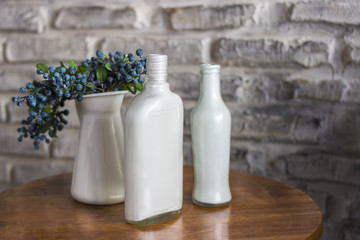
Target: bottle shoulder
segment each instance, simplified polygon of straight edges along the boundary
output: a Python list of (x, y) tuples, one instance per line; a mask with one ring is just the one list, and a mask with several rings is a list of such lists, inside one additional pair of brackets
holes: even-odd
[(215, 112), (213, 111), (220, 112), (225, 112), (230, 114), (229, 108), (227, 106), (223, 100), (221, 99), (215, 101), (213, 100), (209, 101), (205, 99), (200, 98), (197, 103), (193, 109), (193, 111), (206, 111)]
[(192, 118), (207, 119), (221, 116), (226, 119), (231, 119), (231, 113), (229, 109), (223, 101), (219, 101), (215, 103), (211, 103), (199, 100), (199, 101), (196, 105), (192, 110), (191, 115)]
[(176, 110), (183, 113), (183, 104), (180, 96), (173, 92), (169, 91), (160, 92), (146, 91), (146, 90), (135, 97), (130, 103), (126, 111), (126, 118), (136, 118), (140, 116), (148, 116), (152, 113), (159, 112), (167, 110)]

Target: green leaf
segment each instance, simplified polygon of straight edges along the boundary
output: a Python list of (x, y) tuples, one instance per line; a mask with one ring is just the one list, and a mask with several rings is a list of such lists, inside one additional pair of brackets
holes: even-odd
[(77, 68), (77, 66), (74, 59), (72, 59), (69, 64), (69, 70), (72, 66), (73, 67)]
[(49, 127), (46, 123), (45, 125), (41, 125), (39, 128), (40, 133), (46, 133), (48, 131)]
[(110, 63), (106, 63), (105, 66), (106, 69), (110, 71), (113, 71), (111, 67), (111, 64)]
[(56, 67), (55, 72), (60, 72), (60, 68), (62, 67)]
[(107, 75), (105, 68), (104, 68), (101, 66), (99, 66), (96, 72), (97, 81), (98, 80), (99, 80), (103, 82), (106, 79)]
[(128, 83), (127, 82), (126, 87), (132, 94), (136, 94), (137, 90), (134, 84), (132, 83)]
[(94, 87), (95, 85), (95, 84), (91, 82), (87, 82), (86, 86), (90, 88)]
[(60, 65), (61, 67), (65, 67), (64, 63), (62, 62), (64, 61), (60, 61)]
[(103, 52), (102, 58), (105, 59), (107, 57)]
[(127, 62), (129, 59), (130, 58), (126, 57), (123, 59), (123, 62)]
[(143, 92), (143, 84), (139, 82), (135, 85), (137, 90), (141, 92), (142, 90)]
[(51, 109), (50, 104), (46, 104), (48, 105), (42, 110), (49, 113), (51, 112)]
[(87, 68), (82, 65), (78, 66), (78, 71), (82, 73), (86, 72), (87, 70)]
[(41, 69), (46, 73), (48, 73), (49, 69), (49, 68), (46, 64), (42, 63), (38, 63), (37, 65), (36, 63), (36, 67)]

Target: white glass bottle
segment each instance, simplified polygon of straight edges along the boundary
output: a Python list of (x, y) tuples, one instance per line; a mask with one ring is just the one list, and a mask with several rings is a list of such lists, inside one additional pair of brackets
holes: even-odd
[(231, 115), (221, 96), (220, 85), (220, 65), (204, 64), (200, 66), (201, 74), (201, 84), (200, 97), (197, 104), (192, 111), (191, 116), (191, 129), (193, 156), (194, 172), (194, 185), (192, 198), (194, 203), (201, 206), (219, 206), (224, 205), (231, 201), (231, 194), (229, 184), (230, 143), (231, 133)]
[(167, 81), (167, 55), (150, 54), (147, 59), (147, 81), (144, 91), (135, 97), (130, 104), (126, 112), (125, 121), (125, 215), (126, 221), (133, 224), (144, 225), (165, 220), (177, 214), (182, 207), (183, 191), (183, 106), (181, 98), (170, 90)]

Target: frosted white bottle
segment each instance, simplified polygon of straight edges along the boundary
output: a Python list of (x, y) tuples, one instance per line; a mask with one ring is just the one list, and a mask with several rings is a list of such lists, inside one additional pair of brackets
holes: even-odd
[(147, 75), (148, 80), (143, 91), (132, 100), (126, 112), (125, 121), (125, 217), (126, 221), (133, 224), (144, 225), (165, 220), (177, 214), (182, 207), (183, 191), (183, 106), (181, 98), (170, 90), (167, 81), (167, 55), (150, 54), (147, 59), (148, 70)]
[(221, 96), (220, 85), (220, 65), (214, 65), (204, 64), (200, 66), (201, 74), (201, 84), (200, 97), (197, 104), (192, 111), (191, 116), (191, 131), (193, 155), (194, 173), (194, 185), (192, 197), (194, 203), (201, 206), (219, 206), (224, 205), (231, 201), (231, 194), (229, 184), (230, 145), (231, 131), (231, 115)]

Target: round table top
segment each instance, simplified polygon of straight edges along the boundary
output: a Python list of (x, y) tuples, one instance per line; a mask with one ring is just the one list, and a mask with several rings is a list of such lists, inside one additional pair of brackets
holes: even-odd
[(124, 204), (118, 204), (106, 206), (98, 206), (82, 204), (72, 199), (70, 195), (71, 174), (65, 174), (45, 178), (12, 188), (0, 194), (0, 239), (120, 239), (251, 239), (272, 240), (319, 239), (322, 232), (322, 216), (318, 207), (309, 196), (297, 189), (277, 181), (244, 172), (230, 171), (230, 184), (232, 195), (232, 201), (228, 206), (212, 208), (200, 207), (193, 204), (191, 198), (193, 183), (193, 168), (186, 166), (184, 170), (184, 203), (180, 214), (165, 222), (144, 226), (137, 226), (126, 223), (124, 217)]

